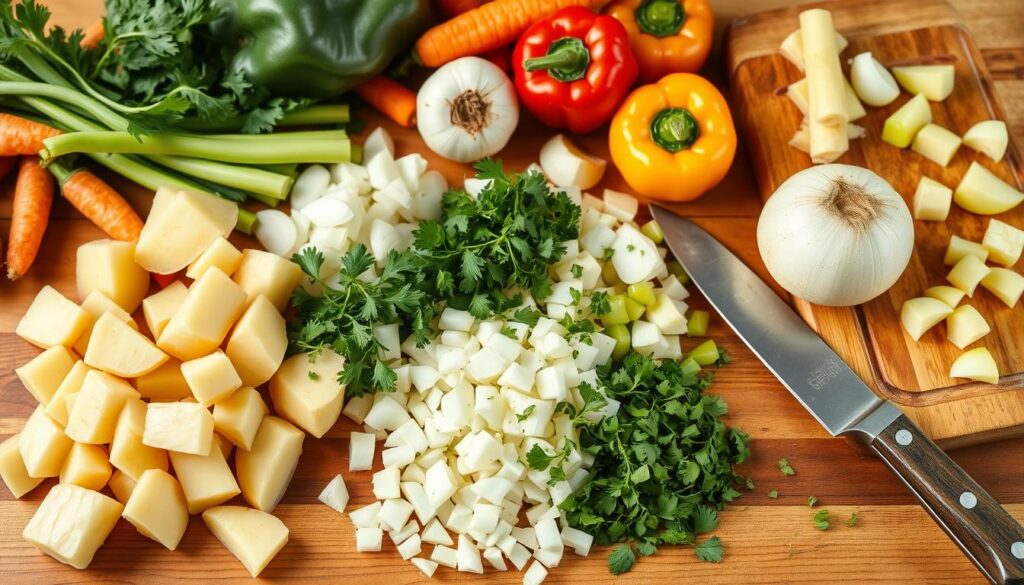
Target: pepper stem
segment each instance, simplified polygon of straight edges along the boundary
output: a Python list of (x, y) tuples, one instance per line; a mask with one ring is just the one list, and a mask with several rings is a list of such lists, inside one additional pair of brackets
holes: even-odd
[(651, 123), (651, 132), (654, 142), (667, 151), (673, 153), (689, 148), (700, 137), (700, 129), (694, 117), (690, 111), (684, 108), (667, 108), (660, 111), (653, 119)]
[(686, 15), (681, 0), (646, 0), (635, 10), (635, 21), (642, 32), (648, 34), (659, 37), (671, 36), (677, 34), (681, 29), (686, 19)]
[(578, 80), (584, 77), (591, 60), (589, 51), (581, 39), (573, 37), (564, 37), (551, 43), (546, 56), (527, 59), (523, 65), (526, 71), (547, 70), (549, 75), (558, 81), (567, 82)]

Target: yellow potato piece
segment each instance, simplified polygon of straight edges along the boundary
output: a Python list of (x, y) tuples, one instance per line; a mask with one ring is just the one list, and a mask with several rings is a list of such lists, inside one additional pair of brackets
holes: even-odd
[(147, 297), (142, 301), (143, 313), (147, 326), (154, 339), (158, 339), (163, 330), (174, 314), (179, 310), (187, 295), (188, 289), (181, 281), (174, 281), (162, 290)]
[(118, 417), (126, 401), (130, 398), (138, 398), (139, 394), (126, 382), (105, 372), (94, 370), (87, 372), (80, 391), (69, 408), (68, 424), (64, 432), (69, 438), (79, 443), (96, 444), (109, 444), (113, 437)]
[(254, 300), (239, 319), (227, 342), (225, 351), (238, 373), (243, 385), (256, 387), (268, 382), (282, 363), (288, 344), (285, 320), (274, 306), (264, 295), (260, 294)]
[(307, 354), (300, 354), (290, 357), (272, 378), (270, 385), (270, 395), (277, 412), (317, 438), (322, 437), (334, 424), (338, 419), (344, 403), (345, 387), (337, 382), (338, 372), (343, 369), (345, 362), (343, 357), (329, 349), (325, 349), (312, 362)]
[(222, 436), (232, 444), (246, 451), (250, 450), (264, 416), (270, 413), (259, 392), (249, 386), (238, 390), (227, 399), (217, 403), (213, 409), (213, 414), (215, 430), (218, 436)]
[(175, 550), (180, 542), (186, 530), (189, 518), (187, 503), (182, 489), (178, 481), (164, 470), (150, 469), (143, 474), (133, 489), (123, 512), (123, 517), (136, 527), (139, 533), (159, 543), (169, 550)]
[(213, 416), (207, 408), (197, 403), (177, 402), (173, 403), (152, 403), (147, 408), (143, 438), (144, 445), (169, 451), (200, 455), (209, 454), (213, 439)]
[(19, 450), (21, 434), (15, 434), (0, 443), (0, 478), (14, 497), (18, 499), (36, 487), (42, 482), (42, 478), (34, 478), (29, 475)]
[(74, 350), (80, 355), (85, 355), (95, 322), (105, 313), (109, 313), (134, 329), (139, 330), (132, 316), (99, 290), (94, 290), (81, 302), (81, 307), (89, 313), (93, 320), (74, 344)]
[(946, 318), (947, 334), (947, 339), (961, 349), (980, 339), (991, 332), (991, 328), (982, 315), (973, 306), (965, 305), (958, 308)]
[(962, 208), (977, 214), (986, 215), (993, 215), (1009, 211), (1024, 201), (1024, 193), (1022, 193), (976, 162), (972, 162), (954, 193), (954, 201)]
[(971, 379), (977, 381), (996, 385), (999, 381), (999, 370), (989, 350), (984, 347), (979, 347), (966, 352), (957, 358), (951, 366), (950, 377)]
[(237, 478), (243, 496), (250, 505), (265, 512), (272, 512), (283, 496), (292, 478), (302, 452), (302, 445), (305, 435), (301, 430), (283, 419), (267, 415), (263, 419), (250, 451), (238, 450), (235, 456)]
[(67, 299), (51, 286), (47, 285), (42, 288), (16, 327), (16, 335), (36, 346), (45, 349), (56, 346), (71, 347), (89, 325), (92, 320), (89, 314), (76, 304)]
[(280, 312), (288, 306), (288, 301), (301, 276), (301, 268), (289, 260), (265, 251), (250, 249), (245, 249), (243, 253), (242, 261), (233, 278), (247, 294), (246, 306), (251, 303), (262, 293)]
[(63, 346), (54, 346), (44, 351), (22, 366), (15, 369), (15, 373), (24, 386), (41, 405), (46, 406), (50, 403), (58, 388), (75, 364), (76, 360), (73, 354)]
[(86, 569), (91, 562), (97, 550), (101, 547), (120, 518), (123, 508), (122, 504), (100, 493), (71, 484), (57, 484), (50, 491), (36, 510), (22, 534), (27, 541), (40, 550), (56, 559), (77, 569)]
[(171, 358), (166, 362), (146, 375), (136, 378), (135, 385), (142, 398), (155, 402), (175, 402), (191, 396), (191, 391), (181, 371), (181, 361), (175, 358)]
[(976, 257), (983, 262), (987, 260), (989, 252), (983, 245), (960, 237), (953, 234), (948, 243), (944, 258), (944, 263), (949, 266), (954, 266), (966, 256), (971, 255)]
[(198, 279), (209, 267), (216, 267), (229, 276), (237, 270), (242, 261), (242, 253), (224, 237), (218, 237), (197, 259), (190, 264), (186, 272), (187, 278)]
[(901, 322), (909, 335), (916, 341), (920, 339), (922, 335), (953, 312), (952, 308), (942, 301), (928, 297), (919, 297), (904, 302), (901, 309)]
[(135, 250), (135, 261), (145, 269), (158, 274), (172, 274), (189, 265), (219, 237), (228, 237), (237, 222), (237, 207), (234, 203), (203, 193), (163, 187), (157, 190), (150, 213), (141, 234)]
[(208, 407), (219, 401), (228, 397), (236, 390), (242, 386), (242, 381), (228, 357), (223, 352), (217, 351), (206, 356), (181, 363), (181, 371), (191, 390), (193, 396), (199, 404)]
[(242, 310), (246, 297), (245, 291), (218, 269), (211, 268), (191, 286), (183, 304), (169, 321), (158, 339), (157, 345), (166, 352), (182, 360), (196, 359), (212, 352), (221, 344)]
[(136, 481), (124, 473), (119, 470), (115, 470), (108, 482), (108, 485), (115, 497), (121, 504), (125, 504), (129, 501), (130, 496), (136, 485)]
[(233, 443), (222, 435), (216, 432), (214, 434), (214, 442), (216, 447), (219, 448), (226, 461), (230, 457), (235, 447)]
[(193, 455), (171, 451), (169, 454), (176, 476), (181, 485), (187, 501), (189, 513), (196, 514), (229, 500), (240, 493), (238, 484), (220, 449), (214, 446), (208, 455)]
[(76, 280), (79, 299), (86, 299), (93, 290), (98, 290), (128, 313), (134, 312), (148, 291), (150, 283), (150, 276), (146, 270), (135, 262), (136, 245), (130, 242), (106, 239), (85, 243), (77, 249)]
[(954, 309), (957, 307), (964, 297), (965, 293), (959, 289), (949, 286), (940, 285), (928, 288), (924, 291), (924, 296), (936, 299), (941, 301)]
[(991, 269), (985, 265), (983, 261), (972, 255), (969, 255), (962, 258), (953, 268), (947, 276), (947, 280), (952, 284), (966, 293), (968, 297), (972, 297), (978, 285), (989, 273)]
[(988, 274), (981, 280), (981, 286), (989, 291), (1003, 302), (1009, 307), (1013, 308), (1024, 293), (1024, 276), (1011, 270), (1003, 268), (992, 268)]
[(206, 510), (203, 514), (204, 522), (210, 530), (232, 554), (238, 558), (253, 578), (257, 577), (276, 555), (288, 542), (289, 530), (280, 520), (268, 513), (239, 506), (221, 506)]
[(112, 469), (105, 450), (102, 446), (75, 443), (70, 450), (60, 474), (60, 483), (77, 485), (84, 488), (96, 491), (102, 490), (107, 483), (112, 473)]
[(1016, 264), (1024, 251), (1024, 231), (996, 219), (991, 219), (982, 240), (982, 245), (989, 251), (989, 255), (992, 261), (1007, 267), (1011, 267)]
[(111, 464), (137, 482), (145, 471), (151, 469), (168, 470), (167, 454), (165, 450), (145, 445), (143, 441), (148, 405), (139, 398), (130, 398), (126, 400), (118, 419), (110, 446), (109, 460)]
[(78, 360), (58, 387), (50, 401), (45, 408), (45, 413), (51, 418), (62, 426), (66, 426), (68, 419), (68, 408), (66, 398), (68, 394), (80, 392), (86, 373), (92, 370), (82, 360)]
[(65, 433), (63, 428), (45, 414), (41, 404), (33, 412), (26, 422), (21, 434), (18, 446), (21, 457), (29, 476), (35, 478), (58, 477), (65, 459), (74, 442)]
[(87, 365), (121, 377), (130, 378), (139, 377), (151, 372), (167, 361), (169, 356), (161, 350), (143, 335), (110, 313), (104, 313), (95, 323), (89, 345), (84, 356)]

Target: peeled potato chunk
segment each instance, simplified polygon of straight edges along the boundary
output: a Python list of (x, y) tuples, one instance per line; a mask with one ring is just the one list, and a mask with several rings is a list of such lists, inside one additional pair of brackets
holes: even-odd
[(139, 394), (126, 382), (104, 372), (94, 370), (87, 372), (80, 391), (69, 410), (68, 424), (64, 433), (76, 442), (91, 444), (107, 444), (111, 442), (119, 415), (126, 401), (130, 398), (138, 398)]
[(14, 497), (18, 499), (36, 487), (42, 482), (42, 478), (34, 478), (29, 475), (19, 450), (21, 434), (15, 434), (0, 443), (0, 478)]
[(175, 402), (193, 395), (181, 370), (182, 362), (171, 357), (168, 361), (151, 372), (136, 379), (135, 384), (136, 388), (142, 397), (153, 402)]
[(952, 284), (966, 293), (968, 297), (972, 297), (978, 285), (989, 273), (991, 269), (981, 260), (976, 256), (968, 255), (961, 259), (953, 268), (947, 276), (947, 280)]
[(137, 482), (126, 474), (116, 469), (108, 482), (108, 486), (115, 497), (121, 504), (127, 504), (131, 494), (135, 487)]
[(271, 416), (265, 416), (262, 421), (250, 451), (238, 450), (235, 456), (237, 478), (244, 498), (254, 507), (265, 512), (272, 512), (282, 497), (292, 478), (302, 452), (302, 444), (305, 436), (302, 431), (285, 420)]
[(244, 385), (255, 387), (259, 386), (270, 380), (274, 373), (281, 366), (288, 344), (285, 320), (276, 308), (264, 295), (260, 294), (253, 301), (239, 319), (228, 339), (225, 350), (226, 354), (234, 366)]
[(72, 484), (92, 490), (99, 491), (106, 485), (112, 473), (112, 469), (107, 457), (107, 453), (101, 446), (75, 443), (69, 452), (59, 477), (62, 484)]
[(168, 322), (157, 341), (157, 346), (173, 356), (183, 360), (195, 359), (211, 353), (220, 345), (242, 310), (246, 297), (246, 292), (217, 268), (210, 268), (191, 286), (181, 307)]
[(953, 64), (902, 66), (893, 67), (892, 73), (902, 87), (912, 94), (923, 94), (929, 101), (943, 101), (952, 93), (954, 86), (955, 73)]
[(76, 280), (79, 299), (86, 299), (93, 290), (98, 290), (128, 313), (133, 313), (149, 290), (150, 277), (147, 271), (135, 262), (136, 250), (136, 243), (105, 239), (86, 243), (77, 249)]
[(979, 347), (966, 352), (957, 358), (951, 366), (950, 377), (957, 378), (965, 378), (991, 384), (996, 384), (1000, 381), (998, 367), (988, 349), (984, 347)]
[(301, 268), (289, 260), (268, 252), (252, 249), (245, 249), (243, 254), (241, 263), (233, 278), (247, 294), (246, 306), (252, 303), (262, 293), (279, 311), (283, 311), (287, 306), (290, 297), (301, 276)]
[(228, 237), (237, 222), (237, 206), (232, 202), (203, 193), (162, 187), (155, 194), (151, 210), (136, 246), (135, 261), (146, 270), (159, 274), (174, 274), (194, 261), (219, 237)]
[(960, 237), (953, 234), (948, 243), (944, 258), (944, 264), (951, 266), (955, 265), (966, 256), (971, 255), (976, 256), (980, 261), (985, 262), (988, 258), (989, 254), (989, 250), (981, 244)]
[(952, 308), (944, 302), (928, 297), (921, 297), (908, 300), (903, 305), (901, 311), (901, 321), (908, 334), (917, 342), (922, 335), (953, 312)]
[(240, 560), (252, 577), (257, 577), (283, 547), (288, 543), (289, 530), (279, 519), (268, 513), (239, 506), (220, 506), (206, 510), (203, 514), (204, 522), (210, 530), (233, 555)]
[(84, 356), (87, 365), (121, 377), (130, 378), (139, 377), (151, 372), (167, 361), (169, 356), (161, 350), (143, 335), (110, 313), (104, 313), (95, 323), (89, 345)]
[(68, 419), (68, 407), (66, 399), (67, 395), (80, 392), (86, 373), (91, 370), (82, 360), (78, 360), (58, 387), (50, 401), (45, 408), (45, 413), (51, 418), (62, 426), (66, 426)]
[(194, 455), (172, 451), (169, 454), (176, 476), (181, 485), (187, 501), (189, 513), (196, 514), (229, 500), (240, 493), (239, 486), (226, 461), (223, 452), (214, 444), (207, 455)]
[(225, 438), (239, 448), (247, 451), (251, 449), (262, 420), (270, 412), (259, 392), (249, 386), (238, 390), (228, 398), (217, 403), (213, 409), (214, 424), (216, 433)]
[(988, 250), (991, 261), (1009, 267), (1015, 265), (1024, 251), (1024, 230), (1015, 227), (996, 219), (991, 219), (982, 240), (982, 245)]
[(962, 208), (974, 213), (984, 215), (995, 215), (1012, 209), (1024, 201), (1024, 193), (1022, 193), (976, 162), (972, 162), (954, 193), (954, 201)]
[(913, 204), (913, 215), (915, 219), (930, 221), (945, 221), (949, 213), (952, 201), (952, 190), (944, 185), (927, 177), (921, 177), (914, 195)]
[(174, 452), (202, 455), (209, 453), (213, 440), (213, 417), (209, 410), (200, 404), (187, 402), (177, 402), (175, 403), (152, 403), (147, 408), (143, 438), (144, 445)]
[(120, 518), (123, 508), (122, 504), (100, 493), (71, 484), (57, 484), (48, 493), (23, 531), (22, 536), (35, 547), (59, 561), (78, 569), (86, 569), (91, 562), (97, 550), (101, 547)]
[(991, 332), (991, 328), (982, 315), (973, 306), (965, 305), (959, 307), (946, 318), (947, 334), (947, 339), (961, 350)]
[(146, 298), (142, 302), (143, 312), (146, 323), (154, 339), (158, 339), (163, 330), (172, 317), (180, 308), (184, 302), (187, 295), (188, 289), (182, 282), (177, 280), (160, 291)]
[(42, 288), (16, 327), (16, 334), (23, 339), (43, 349), (58, 346), (71, 347), (92, 321), (90, 315), (80, 307), (66, 298), (54, 288), (48, 285)]
[(322, 437), (337, 421), (343, 407), (345, 387), (337, 382), (338, 372), (343, 369), (345, 362), (343, 357), (328, 348), (314, 358), (306, 354), (300, 354), (290, 357), (270, 380), (270, 395), (277, 412), (317, 438)]
[(36, 478), (58, 477), (66, 457), (73, 443), (71, 439), (65, 434), (64, 429), (45, 414), (41, 404), (27, 420), (21, 434), (21, 438), (18, 442), (18, 449), (29, 477)]
[(186, 530), (189, 518), (187, 503), (182, 489), (178, 481), (164, 470), (151, 469), (144, 472), (132, 491), (123, 512), (123, 517), (136, 527), (139, 533), (159, 543), (169, 550), (175, 550), (180, 542)]
[(47, 407), (60, 385), (76, 363), (74, 355), (63, 346), (54, 346), (41, 353), (24, 365), (15, 369), (15, 373), (24, 386), (40, 404)]
[(997, 162), (1002, 159), (1008, 147), (1009, 140), (1006, 122), (999, 120), (987, 120), (978, 123), (971, 127), (963, 136), (963, 144), (986, 155)]
[(94, 290), (81, 302), (81, 307), (91, 315), (93, 320), (75, 343), (74, 350), (80, 355), (84, 355), (87, 349), (95, 323), (104, 313), (109, 313), (137, 331), (138, 327), (130, 314), (98, 290)]
[(110, 448), (109, 460), (112, 465), (136, 481), (149, 469), (168, 470), (167, 454), (165, 450), (145, 445), (143, 441), (148, 405), (138, 398), (128, 398), (119, 416)]
[(1011, 270), (1003, 268), (992, 268), (988, 274), (981, 280), (981, 286), (986, 289), (1002, 301), (1009, 307), (1014, 307), (1024, 293), (1024, 276)]
[(228, 397), (236, 390), (242, 386), (242, 381), (231, 362), (223, 352), (215, 351), (209, 355), (182, 363), (181, 367), (182, 373), (191, 390), (193, 396), (199, 404), (208, 407), (219, 401)]
[(941, 285), (928, 288), (924, 293), (925, 296), (939, 300), (946, 304), (951, 308), (955, 309), (963, 299), (965, 294), (962, 290), (949, 286)]
[(187, 278), (198, 279), (209, 267), (216, 267), (230, 276), (238, 269), (242, 258), (242, 253), (224, 237), (219, 237), (194, 261), (190, 264), (186, 272)]

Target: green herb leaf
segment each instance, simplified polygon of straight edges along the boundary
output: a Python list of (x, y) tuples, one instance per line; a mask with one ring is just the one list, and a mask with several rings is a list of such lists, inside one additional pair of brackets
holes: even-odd
[(817, 504), (818, 500), (815, 496), (811, 495), (813, 496), (809, 496), (807, 502), (808, 506), (812, 508)]
[(852, 513), (851, 515), (846, 522), (847, 527), (855, 527), (858, 521), (858, 516), (856, 513)]
[(555, 458), (555, 456), (548, 453), (538, 444), (534, 444), (532, 448), (527, 453), (527, 463), (530, 468), (536, 470), (543, 470), (547, 469)]
[[(535, 405), (530, 405), (526, 407), (522, 413), (516, 415), (516, 417), (519, 422), (523, 422), (529, 418), (533, 413), (535, 409)], [(534, 445), (534, 447), (539, 449), (539, 445)]]
[(709, 506), (702, 504), (698, 504), (694, 511), (694, 531), (698, 534), (709, 532), (717, 528), (718, 524), (717, 510)]
[(313, 381), (318, 381), (320, 378), (319, 374), (311, 370), (307, 372), (308, 378)]
[(718, 536), (713, 536), (695, 547), (696, 556), (701, 560), (707, 562), (717, 563), (722, 561), (724, 557), (724, 548)]
[(823, 531), (828, 530), (830, 526), (829, 517), (829, 513), (827, 509), (819, 509), (814, 515), (813, 519), (815, 528)]
[(796, 474), (795, 470), (790, 464), (786, 458), (783, 458), (778, 461), (778, 465), (780, 472), (784, 475), (788, 476), (792, 476)]
[(772, 499), (776, 499), (778, 498), (778, 494), (777, 490), (773, 489), (768, 492), (768, 497)]
[(615, 575), (619, 575), (630, 570), (636, 561), (636, 557), (631, 544), (626, 543), (618, 546), (611, 552), (608, 558), (608, 564), (610, 572)]

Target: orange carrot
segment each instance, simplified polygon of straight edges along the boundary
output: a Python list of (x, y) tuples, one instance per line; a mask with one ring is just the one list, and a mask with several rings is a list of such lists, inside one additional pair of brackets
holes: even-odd
[(415, 123), (416, 103), (416, 94), (401, 84), (385, 76), (378, 76), (364, 82), (355, 88), (355, 92), (370, 105), (403, 127), (410, 127)]
[(59, 130), (33, 121), (5, 113), (0, 113), (0, 156), (35, 155), (43, 148), (43, 140), (60, 134)]
[(567, 6), (597, 6), (603, 4), (603, 0), (494, 0), (456, 16), (426, 31), (415, 44), (415, 53), (421, 63), (430, 67), (437, 67), (463, 56), (480, 54), (512, 43), (532, 24)]
[(84, 35), (80, 42), (80, 46), (85, 49), (92, 49), (97, 48), (105, 35), (104, 23), (102, 19), (95, 22), (84, 30)]
[(434, 0), (434, 7), (443, 15), (447, 18), (451, 18), (475, 8), (481, 4), (481, 0)]
[(27, 156), (22, 158), (15, 190), (7, 255), (8, 278), (14, 280), (24, 275), (35, 259), (48, 223), (49, 215), (53, 200), (54, 180), (50, 172), (41, 167), (36, 156)]
[(137, 240), (144, 223), (125, 199), (105, 182), (88, 170), (80, 169), (64, 176), (54, 169), (61, 182), (63, 197), (87, 218), (104, 231), (107, 235), (116, 240), (131, 241)]

